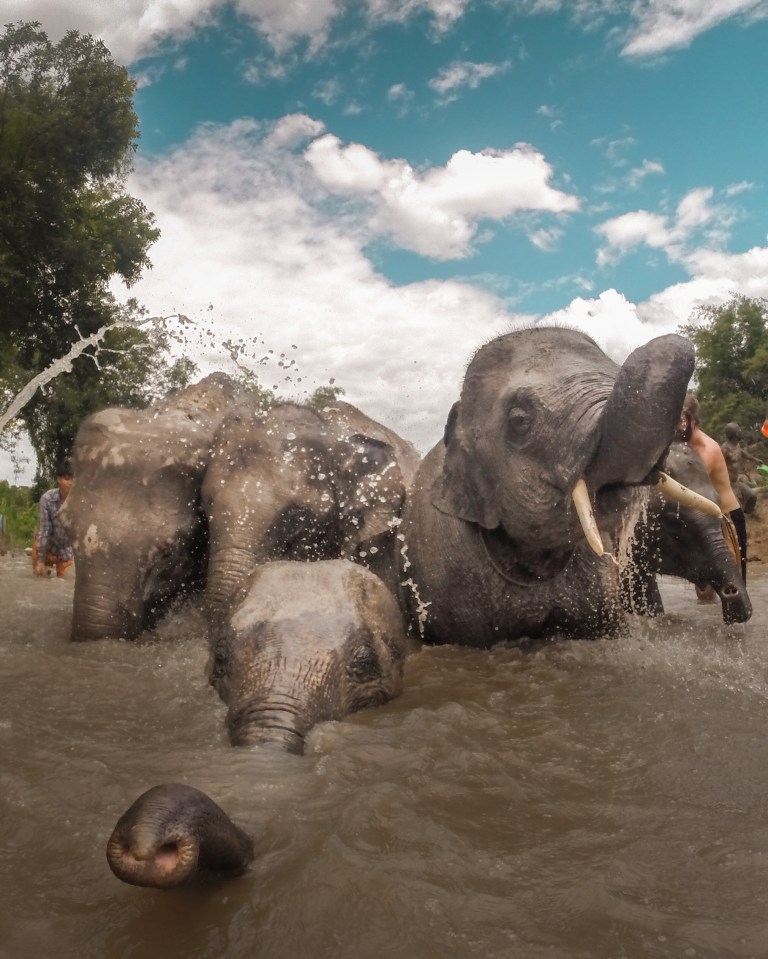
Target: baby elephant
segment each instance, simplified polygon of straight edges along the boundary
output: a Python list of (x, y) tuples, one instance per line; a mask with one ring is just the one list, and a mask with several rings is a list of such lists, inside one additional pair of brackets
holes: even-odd
[(400, 611), (389, 589), (371, 571), (345, 560), (326, 560), (314, 562), (274, 562), (258, 567), (213, 646), (209, 678), (228, 707), (227, 724), (232, 745), (274, 743), (291, 753), (303, 753), (305, 736), (317, 722), (339, 719), (362, 708), (381, 704), (401, 693), (407, 641)]

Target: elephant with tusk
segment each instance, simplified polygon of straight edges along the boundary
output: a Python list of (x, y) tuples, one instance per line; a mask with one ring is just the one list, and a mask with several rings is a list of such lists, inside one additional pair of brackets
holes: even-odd
[(712, 511), (716, 505), (673, 483), (657, 470), (671, 442), (694, 365), (693, 344), (678, 335), (660, 336), (634, 351), (620, 368), (587, 335), (571, 329), (536, 327), (517, 330), (493, 340), (477, 351), (467, 369), (460, 397), (449, 413), (444, 438), (424, 459), (409, 494), (400, 529), (400, 598), (414, 630), (427, 642), (488, 647), (500, 641), (520, 641), (556, 635), (591, 637), (619, 632), (625, 623), (620, 598), (619, 566), (625, 545), (648, 495), (648, 484), (662, 484), (665, 492)]
[[(664, 609), (655, 574), (664, 574), (684, 578), (702, 588), (711, 585), (721, 599), (723, 620), (727, 623), (746, 622), (752, 616), (752, 605), (741, 575), (738, 541), (735, 532), (725, 540), (723, 532), (730, 520), (723, 517), (704, 462), (686, 443), (673, 442), (666, 457), (661, 481), (651, 489), (646, 509), (632, 536), (630, 550), (631, 562), (622, 569), (623, 601), (628, 610), (651, 616), (663, 614)], [(681, 497), (669, 499), (669, 488), (683, 491)]]

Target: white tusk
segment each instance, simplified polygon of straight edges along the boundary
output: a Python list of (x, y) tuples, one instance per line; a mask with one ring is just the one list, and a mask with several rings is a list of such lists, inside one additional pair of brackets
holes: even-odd
[(579, 479), (572, 493), (573, 502), (585, 536), (591, 548), (598, 556), (602, 556), (605, 551), (591, 504), (588, 490), (584, 479)]
[(724, 516), (717, 503), (686, 487), (674, 480), (667, 474), (660, 472), (656, 487), (662, 494), (683, 504), (720, 519)]

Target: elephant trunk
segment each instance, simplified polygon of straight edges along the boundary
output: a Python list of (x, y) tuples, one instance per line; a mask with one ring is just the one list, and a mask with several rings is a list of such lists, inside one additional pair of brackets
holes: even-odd
[(210, 620), (215, 622), (227, 617), (232, 610), (236, 598), (241, 588), (248, 583), (258, 564), (258, 559), (251, 550), (243, 547), (227, 546), (212, 552), (209, 558), (205, 601), (206, 612)]
[(593, 491), (603, 486), (642, 483), (661, 458), (672, 440), (695, 362), (693, 345), (688, 340), (674, 333), (654, 339), (631, 353), (619, 371), (599, 422), (600, 440), (586, 478)]
[(281, 703), (273, 694), (269, 700), (258, 699), (229, 709), (227, 720), (230, 741), (233, 746), (272, 745), (292, 754), (303, 755), (304, 751), (306, 734), (313, 724), (306, 719), (305, 710), (297, 700), (286, 697), (286, 701)]
[(234, 824), (218, 805), (203, 792), (183, 784), (167, 784), (152, 788), (140, 796), (118, 821), (107, 843), (107, 860), (114, 874), (124, 882), (135, 885), (166, 889), (186, 884), (198, 878), (209, 877), (233, 877), (242, 874), (254, 857), (253, 843), (250, 837)]
[(102, 565), (103, 575), (98, 575), (98, 571), (79, 564), (75, 581), (72, 625), (70, 635), (71, 641), (92, 641), (108, 638), (133, 639), (143, 630), (143, 616), (138, 601), (132, 602), (128, 595), (116, 594), (114, 573), (103, 560)]

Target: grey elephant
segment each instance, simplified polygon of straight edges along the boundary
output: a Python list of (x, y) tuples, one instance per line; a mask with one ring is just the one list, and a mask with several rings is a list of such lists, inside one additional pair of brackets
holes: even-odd
[(286, 402), (264, 411), (257, 403), (246, 401), (230, 414), (219, 429), (201, 491), (209, 526), (210, 546), (205, 605), (213, 622), (228, 614), (234, 596), (259, 564), (275, 560), (310, 560), (345, 557), (365, 564), (395, 588), (393, 555), (395, 542), (392, 523), (398, 518), (421, 456), (413, 446), (347, 403), (335, 402), (320, 411)]
[[(392, 593), (375, 574), (344, 559), (313, 562), (274, 562), (258, 567), (212, 650), (210, 678), (228, 707), (227, 724), (233, 745), (271, 744), (290, 753), (303, 753), (305, 735), (318, 722), (339, 719), (360, 709), (384, 703), (401, 692), (407, 640), (401, 615)], [(107, 845), (107, 859), (114, 874), (127, 883), (166, 889), (208, 878), (229, 878), (243, 873), (253, 857), (253, 843), (207, 795), (189, 786), (168, 783), (145, 792), (118, 821)]]
[[(709, 584), (715, 589), (721, 601), (723, 619), (725, 623), (746, 622), (752, 615), (752, 606), (740, 569), (740, 564), (723, 535), (722, 519), (670, 500), (657, 488), (650, 491), (647, 506), (630, 540), (630, 562), (623, 570), (622, 586), (625, 607), (632, 611), (653, 616), (662, 614), (664, 609), (655, 574), (663, 574), (685, 578), (703, 590)], [(686, 443), (673, 442), (663, 464), (665, 474), (715, 503), (717, 495), (711, 484), (704, 462)], [(733, 532), (734, 547), (739, 549)]]
[(355, 711), (386, 702), (401, 692), (407, 641), (403, 620), (393, 594), (374, 573), (347, 560), (326, 560), (315, 562), (271, 562), (257, 568), (213, 645), (209, 678), (228, 707), (227, 726), (233, 745), (272, 743), (292, 753), (303, 753), (306, 734), (317, 722), (340, 719)]
[(695, 361), (691, 342), (677, 335), (661, 336), (635, 350), (620, 368), (587, 336), (572, 329), (535, 327), (511, 332), (483, 346), (468, 365), (460, 398), (449, 414), (444, 437), (422, 462), (408, 498), (402, 522), (402, 601), (412, 626), (426, 642), (488, 647), (500, 641), (563, 635), (589, 637), (620, 632), (625, 621), (619, 598), (618, 556), (645, 497), (643, 485), (657, 478), (656, 468), (670, 444)]
[(225, 374), (217, 373), (142, 410), (110, 408), (92, 415), (81, 424), (74, 446), (75, 480), (62, 512), (62, 520), (68, 530), (74, 550), (76, 566), (72, 631), (73, 640), (92, 640), (108, 637), (132, 638), (153, 625), (170, 602), (183, 591), (203, 583), (206, 565), (208, 528), (200, 504), (200, 489), (215, 431), (242, 391)]
[(107, 843), (107, 861), (114, 874), (124, 882), (134, 885), (166, 889), (205, 880), (233, 878), (243, 874), (254, 857), (254, 847), (252, 838), (235, 824), (211, 798), (201, 791), (183, 784), (171, 783), (153, 787), (142, 794), (118, 820)]

